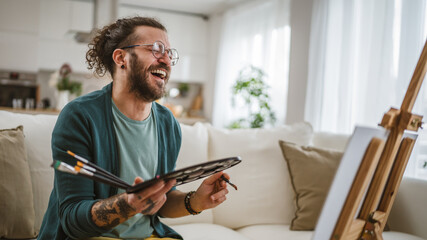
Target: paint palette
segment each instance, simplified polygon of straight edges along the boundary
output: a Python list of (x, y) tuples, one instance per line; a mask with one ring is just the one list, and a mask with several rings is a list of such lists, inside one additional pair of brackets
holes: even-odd
[(130, 187), (125, 191), (128, 193), (133, 193), (138, 192), (162, 180), (165, 181), (176, 179), (176, 186), (188, 183), (203, 178), (207, 177), (221, 171), (225, 170), (234, 166), (241, 162), (241, 157), (229, 157), (231, 158), (226, 158), (207, 162), (191, 166), (181, 169), (162, 175), (157, 178), (146, 181)]

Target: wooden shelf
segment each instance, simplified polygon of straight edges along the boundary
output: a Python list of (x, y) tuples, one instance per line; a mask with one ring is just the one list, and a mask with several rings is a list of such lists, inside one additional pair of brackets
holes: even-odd
[[(0, 110), (12, 112), (16, 113), (31, 114), (35, 115), (36, 114), (40, 114), (57, 115), (61, 112), (60, 111), (53, 109), (33, 109), (29, 110), (25, 109), (17, 109), (6, 107), (0, 107)], [(181, 123), (188, 125), (192, 125), (196, 123), (197, 122), (207, 122), (207, 119), (203, 118), (193, 117), (178, 117), (177, 120)]]
[(33, 115), (38, 114), (59, 115), (58, 114), (61, 112), (55, 109), (18, 109), (7, 107), (0, 107), (0, 110), (2, 110), (16, 113), (31, 114)]

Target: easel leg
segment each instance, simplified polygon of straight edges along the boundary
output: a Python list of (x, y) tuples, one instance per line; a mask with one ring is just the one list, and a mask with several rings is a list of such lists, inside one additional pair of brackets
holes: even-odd
[[(343, 209), (338, 220), (331, 238), (335, 240), (343, 240), (350, 239), (345, 237), (348, 234), (352, 224), (356, 216), (358, 207), (362, 201), (363, 195), (368, 187), (369, 182), (372, 178), (384, 147), (384, 140), (377, 138), (373, 138), (370, 143), (366, 151), (363, 159), (360, 166), (357, 174), (354, 179), (353, 184), (347, 196), (347, 199), (342, 209)], [(351, 237), (351, 240), (357, 239), (360, 235), (360, 233), (363, 229), (363, 225), (360, 225), (360, 229), (352, 229), (352, 231), (356, 231), (356, 235)]]
[(377, 222), (375, 223), (371, 222), (367, 222), (365, 226), (365, 228), (361, 235), (360, 240), (383, 240), (382, 233), (382, 229), (381, 225)]
[(411, 138), (403, 138), (399, 151), (394, 164), (383, 195), (382, 199), (378, 208), (379, 211), (386, 213), (385, 219), (384, 220), (384, 224), (381, 225), (383, 231), (385, 224), (387, 220), (398, 191), (401, 181), (412, 151), (415, 144), (415, 140)]
[(375, 228), (375, 231), (374, 229), (375, 235), (375, 239), (378, 240), (383, 240), (382, 233), (382, 228), (380, 224), (376, 223), (374, 224)]

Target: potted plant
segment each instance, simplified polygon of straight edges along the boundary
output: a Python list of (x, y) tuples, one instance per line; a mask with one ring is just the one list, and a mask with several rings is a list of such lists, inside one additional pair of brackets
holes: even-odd
[(269, 105), (270, 97), (267, 91), (269, 87), (264, 80), (265, 80), (266, 74), (259, 68), (253, 66), (249, 66), (244, 68), (240, 71), (235, 83), (232, 87), (232, 104), (235, 108), (237, 99), (243, 100), (244, 106), (247, 110), (247, 117), (238, 119), (232, 122), (229, 126), (229, 128), (261, 128), (266, 126), (267, 124), (274, 125), (276, 119), (275, 114)]
[(69, 91), (70, 94), (75, 94), (79, 97), (82, 91), (82, 86), (81, 82), (71, 81), (69, 76), (72, 71), (71, 66), (66, 63), (61, 66), (61, 67), (59, 71), (59, 80), (56, 86), (59, 91)]
[(188, 83), (179, 83), (178, 88), (180, 95), (180, 96), (185, 97), (186, 97), (190, 89), (190, 87)]
[(54, 85), (58, 91), (58, 93), (57, 110), (61, 110), (68, 102), (71, 94), (75, 94), (76, 96), (80, 96), (82, 92), (82, 83), (75, 81), (70, 80), (70, 75), (72, 71), (71, 67), (69, 64), (65, 63), (60, 67), (59, 71), (54, 73), (52, 78), (53, 78), (51, 85)]

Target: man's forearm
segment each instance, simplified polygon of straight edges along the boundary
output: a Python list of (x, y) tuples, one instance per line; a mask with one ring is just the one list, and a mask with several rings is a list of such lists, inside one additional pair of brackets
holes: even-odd
[[(195, 193), (189, 193), (189, 201), (187, 206), (184, 200), (187, 194), (177, 190), (171, 191), (167, 194), (167, 200), (166, 202), (159, 211), (160, 215), (164, 217), (174, 218), (179, 217), (185, 216), (190, 214), (198, 213), (204, 210), (213, 208), (217, 206), (226, 200), (226, 194), (228, 194), (227, 186), (225, 181), (221, 177), (223, 176), (228, 179), (230, 178), (228, 174), (222, 172), (218, 172), (208, 178), (204, 180)], [(187, 211), (187, 207), (190, 209)]]
[(101, 200), (94, 204), (91, 209), (92, 219), (97, 226), (107, 229), (110, 229), (116, 226), (125, 221), (134, 215), (135, 215), (135, 210), (128, 204), (127, 200), (127, 196), (124, 192), (123, 194), (113, 196), (107, 199)]
[(164, 217), (173, 218), (175, 218), (185, 216), (189, 214), (186, 210), (185, 207), (184, 203), (185, 193), (182, 192), (178, 190), (170, 191), (167, 195), (167, 200), (160, 210), (159, 209), (159, 214)]
[[(110, 229), (129, 219), (131, 217), (138, 213), (142, 213), (144, 215), (153, 215), (162, 207), (166, 200), (166, 193), (173, 187), (176, 181), (172, 180), (165, 183), (166, 182), (161, 181), (137, 193), (129, 194), (124, 193), (122, 194), (113, 196), (107, 199), (101, 200), (94, 204), (91, 210), (92, 218), (93, 222), (98, 226), (106, 229)], [(137, 184), (143, 181), (141, 177), (137, 177), (133, 184)]]
[[(184, 193), (178, 190), (170, 191), (167, 195), (167, 201), (159, 211), (159, 214), (164, 217), (173, 218), (182, 217), (190, 214), (189, 213), (185, 208), (184, 199), (187, 193)], [(202, 210), (198, 209), (196, 209), (200, 211)], [(194, 203), (191, 201), (190, 199), (191, 203)], [(193, 206), (191, 207), (195, 207), (197, 206)]]

